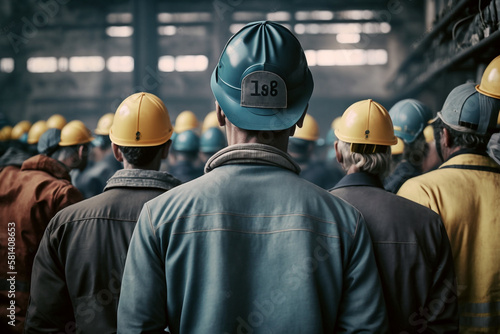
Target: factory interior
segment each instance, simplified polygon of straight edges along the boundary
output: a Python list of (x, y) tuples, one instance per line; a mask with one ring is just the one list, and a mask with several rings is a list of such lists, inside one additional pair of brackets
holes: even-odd
[(67, 120), (80, 119), (92, 130), (101, 115), (115, 111), (121, 101), (133, 92), (144, 91), (156, 94), (165, 102), (172, 120), (184, 110), (192, 110), (200, 120), (214, 108), (214, 98), (210, 88), (210, 76), (226, 41), (246, 23), (261, 20), (277, 21), (288, 27), (300, 41), (307, 57), (315, 85), (308, 112), (318, 121), (322, 138), (326, 135), (333, 119), (341, 115), (349, 105), (357, 101), (370, 98), (389, 108), (402, 98), (416, 98), (428, 105), (434, 113), (440, 110), (447, 95), (456, 86), (467, 81), (478, 82), (486, 66), (499, 52), (500, 0), (430, 0), (422, 1), (400, 0), (188, 0), (110, 0), (106, 1), (90, 0), (0, 0), (0, 98), (3, 123), (13, 125), (22, 120), (33, 122), (46, 119), (55, 114), (62, 114)]

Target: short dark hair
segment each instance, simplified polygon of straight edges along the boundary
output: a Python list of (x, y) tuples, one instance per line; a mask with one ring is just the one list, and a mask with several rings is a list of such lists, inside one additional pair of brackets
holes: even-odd
[(123, 155), (128, 162), (133, 165), (138, 167), (145, 166), (152, 162), (157, 155), (160, 150), (166, 143), (160, 145), (154, 146), (142, 147), (138, 147), (118, 146)]
[(472, 149), (483, 152), (486, 152), (488, 143), (491, 137), (492, 133), (488, 132), (485, 134), (481, 134), (461, 132), (453, 129), (447, 125), (440, 119), (438, 118), (433, 124), (434, 129), (440, 131), (444, 128), (446, 128), (450, 134), (451, 140), (452, 141), (451, 145), (454, 147), (459, 147), (467, 149)]
[(412, 143), (405, 144), (403, 154), (403, 159), (407, 161), (413, 165), (417, 167), (422, 166), (423, 162), (429, 151), (429, 147), (426, 141), (426, 139), (422, 131)]

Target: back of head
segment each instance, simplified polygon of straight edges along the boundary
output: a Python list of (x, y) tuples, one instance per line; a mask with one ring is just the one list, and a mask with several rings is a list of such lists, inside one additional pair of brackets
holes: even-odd
[(486, 150), (487, 143), (493, 132), (495, 132), (496, 124), (500, 107), (500, 99), (493, 98), (479, 93), (475, 88), (474, 83), (467, 83), (458, 86), (451, 91), (446, 99), (442, 109), (433, 121), (434, 127), (447, 127), (453, 141), (453, 146), (481, 150)]
[(407, 145), (415, 141), (417, 137), (421, 135), (428, 122), (432, 119), (432, 111), (420, 101), (413, 99), (407, 99), (397, 102), (389, 111), (393, 123), (395, 135), (403, 140)]
[(275, 131), (284, 130), (292, 127), (297, 123), (306, 109), (313, 90), (313, 79), (308, 67), (304, 52), (297, 38), (286, 28), (278, 23), (267, 21), (248, 23), (228, 41), (212, 74), (211, 81), (211, 88), (216, 99), (228, 120), (237, 127), (244, 130)]
[(225, 136), (221, 130), (217, 127), (211, 127), (204, 131), (200, 138), (200, 152), (208, 154), (212, 154), (222, 149), (227, 145)]
[(306, 114), (301, 128), (297, 128), (294, 133), (293, 137), (290, 137), (288, 148), (289, 153), (293, 156), (296, 161), (300, 163), (307, 162), (313, 152), (316, 142), (320, 136), (319, 127), (315, 119), (311, 115)]
[(192, 130), (188, 130), (181, 133), (178, 133), (173, 142), (172, 149), (177, 152), (181, 152), (193, 154), (197, 154), (199, 150), (200, 144), (200, 139), (196, 133)]
[(196, 116), (193, 112), (189, 110), (186, 110), (182, 112), (176, 117), (175, 123), (175, 127), (174, 129), (176, 133), (181, 133), (188, 130), (195, 130), (198, 128), (199, 124), (198, 120)]
[(55, 114), (50, 117), (49, 118), (46, 123), (48, 128), (55, 128), (61, 130), (67, 123), (66, 118), (59, 114)]
[(216, 111), (212, 111), (206, 115), (203, 122), (202, 127), (202, 134), (209, 129), (214, 127), (218, 129), (219, 125), (217, 117), (217, 113)]
[(343, 158), (342, 164), (345, 170), (348, 170), (353, 164), (361, 171), (379, 175), (382, 179), (390, 169), (391, 152), (390, 147), (396, 144), (397, 140), (394, 134), (392, 121), (388, 112), (383, 106), (370, 99), (357, 102), (350, 106), (344, 113), (335, 131), (336, 136), (339, 140), (338, 146)]
[(45, 121), (41, 120), (34, 123), (30, 129), (28, 133), (27, 143), (31, 145), (32, 144), (37, 144), (42, 134), (47, 130), (48, 130), (48, 127)]
[(68, 123), (62, 128), (61, 133), (61, 140), (59, 146), (63, 147), (81, 145), (89, 143), (94, 139), (89, 129), (85, 126), (83, 122), (78, 120), (75, 120)]
[(118, 146), (124, 155), (125, 159), (134, 166), (144, 166), (150, 163), (157, 154), (160, 149), (172, 136), (173, 129), (167, 109), (162, 100), (155, 95), (149, 93), (141, 92), (133, 94), (125, 99), (118, 107), (111, 126), (109, 130), (109, 135), (111, 142)]

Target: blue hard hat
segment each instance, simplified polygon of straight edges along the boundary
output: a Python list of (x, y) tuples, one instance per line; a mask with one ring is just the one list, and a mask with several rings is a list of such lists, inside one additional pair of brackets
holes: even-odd
[(395, 136), (401, 138), (406, 143), (412, 143), (422, 132), (432, 118), (432, 111), (420, 101), (413, 99), (405, 99), (396, 103), (389, 111), (393, 125)]
[(227, 146), (225, 137), (222, 131), (219, 128), (213, 127), (208, 129), (201, 135), (200, 142), (200, 151), (206, 153), (213, 153), (218, 151)]
[(53, 153), (58, 147), (60, 141), (61, 135), (61, 130), (54, 128), (50, 128), (41, 135), (37, 145), (37, 149), (39, 153), (49, 155)]
[(187, 130), (180, 133), (178, 133), (173, 141), (172, 147), (175, 151), (184, 152), (198, 152), (200, 144), (200, 140), (198, 136), (193, 130)]
[(490, 129), (494, 129), (496, 124), (500, 101), (496, 99), (478, 93), (474, 83), (467, 83), (458, 86), (451, 91), (446, 99), (442, 109), (437, 115), (445, 124), (456, 131), (463, 132), (483, 134)]
[(211, 76), (211, 88), (218, 103), (231, 123), (242, 129), (270, 131), (287, 129), (296, 124), (306, 109), (313, 90), (313, 81), (304, 52), (297, 38), (286, 28), (278, 23), (267, 21), (260, 21), (247, 24), (228, 41)]

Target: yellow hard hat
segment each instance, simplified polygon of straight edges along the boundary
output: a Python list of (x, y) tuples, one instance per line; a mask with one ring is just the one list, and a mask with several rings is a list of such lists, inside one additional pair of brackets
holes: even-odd
[(109, 135), (109, 131), (111, 127), (113, 122), (114, 114), (112, 113), (107, 113), (100, 118), (97, 124), (97, 128), (94, 131), (95, 134), (100, 135)]
[(336, 130), (334, 129), (338, 128), (339, 123), (340, 125), (341, 116), (338, 117), (337, 117), (332, 121), (331, 125), (331, 129), (332, 129)]
[(11, 139), (16, 140), (20, 139), (22, 135), (28, 132), (31, 127), (31, 122), (24, 120), (16, 124), (12, 130), (11, 135)]
[(212, 112), (208, 113), (204, 119), (202, 126), (202, 133), (203, 133), (210, 128), (214, 127), (218, 128), (219, 126), (217, 115), (217, 112), (215, 111), (210, 111)]
[(345, 142), (355, 144), (364, 144), (388, 146), (397, 144), (397, 140), (394, 134), (393, 124), (390, 115), (384, 107), (371, 99), (367, 99), (352, 104), (344, 113), (335, 132), (336, 137)]
[(427, 143), (434, 141), (434, 131), (432, 125), (428, 125), (424, 128), (423, 133)]
[(303, 125), (301, 128), (297, 127), (296, 129), (293, 137), (309, 141), (315, 141), (319, 138), (320, 134), (319, 127), (316, 121), (313, 117), (308, 114), (306, 114), (304, 120)]
[(91, 132), (84, 124), (84, 123), (78, 120), (74, 120), (66, 124), (61, 131), (61, 139), (58, 146), (70, 146), (83, 144), (91, 142), (94, 138), (92, 137)]
[(492, 60), (485, 70), (482, 76), (480, 84), (475, 87), (478, 92), (482, 94), (493, 98), (500, 99), (500, 56), (498, 56)]
[(48, 128), (55, 128), (61, 130), (67, 123), (66, 119), (61, 115), (59, 114), (54, 114), (48, 119), (46, 123)]
[(48, 129), (46, 122), (46, 121), (41, 120), (36, 122), (31, 126), (31, 127), (28, 133), (27, 143), (30, 144), (34, 144), (38, 143), (39, 139), (44, 132)]
[(396, 144), (391, 146), (391, 154), (394, 155), (398, 155), (403, 153), (404, 151), (404, 146), (405, 148), (404, 142), (401, 138), (397, 137), (397, 142)]
[(7, 141), (11, 139), (12, 127), (7, 125), (8, 126), (4, 126), (0, 131), (0, 141)]
[(168, 111), (161, 99), (151, 93), (140, 92), (127, 97), (120, 105), (115, 113), (114, 120), (109, 132), (110, 140), (117, 145), (121, 146), (136, 147), (143, 147), (160, 145), (166, 142), (171, 138), (173, 131)]
[(192, 111), (186, 110), (185, 110), (178, 115), (175, 122), (175, 129), (174, 129), (176, 133), (180, 133), (187, 130), (191, 130), (195, 129), (199, 127), (198, 121), (195, 115)]

